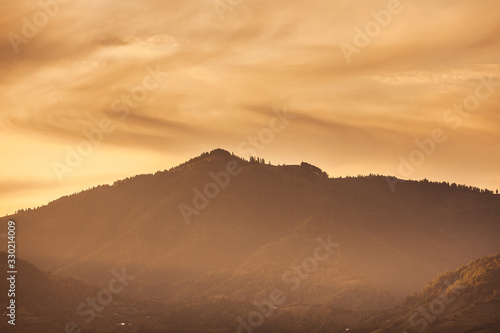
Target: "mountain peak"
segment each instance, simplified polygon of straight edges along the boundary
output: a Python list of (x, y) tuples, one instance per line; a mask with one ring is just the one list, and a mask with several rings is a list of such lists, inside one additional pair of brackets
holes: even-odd
[(210, 151), (204, 152), (198, 156), (191, 160), (193, 161), (210, 160), (210, 161), (217, 160), (228, 161), (232, 159), (242, 159), (233, 154), (226, 150), (219, 148), (217, 148)]
[(217, 148), (207, 153), (212, 156), (230, 157), (233, 155), (229, 152), (221, 148)]

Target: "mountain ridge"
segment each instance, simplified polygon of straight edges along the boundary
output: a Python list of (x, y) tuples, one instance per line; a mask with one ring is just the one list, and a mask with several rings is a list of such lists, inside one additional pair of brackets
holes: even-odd
[[(221, 148), (217, 148), (208, 152), (204, 152), (197, 156), (192, 158), (187, 161), (168, 169), (159, 170), (153, 173), (147, 173), (131, 176), (114, 181), (111, 185), (107, 184), (98, 185), (88, 189), (83, 190), (70, 194), (64, 195), (59, 198), (49, 201), (47, 204), (36, 207), (20, 209), (13, 214), (8, 214), (2, 218), (12, 217), (20, 213), (42, 208), (55, 202), (90, 191), (101, 188), (110, 187), (136, 179), (137, 180), (168, 173), (174, 171), (178, 171), (190, 166), (194, 166), (196, 162), (210, 162), (215, 158), (223, 161), (227, 163), (232, 160), (243, 163), (259, 163), (247, 160), (232, 153), (227, 150)], [(391, 188), (391, 184), (399, 184), (424, 183), (433, 186), (445, 186), (458, 191), (469, 191), (477, 193), (493, 194), (493, 190), (483, 189), (473, 186), (446, 182), (430, 181), (426, 179), (418, 180), (406, 180), (395, 177), (391, 175), (385, 175), (371, 174), (367, 176), (360, 175), (356, 176), (334, 177), (329, 179), (361, 179), (374, 177), (384, 179), (387, 183), (388, 188)], [(280, 165), (274, 165), (269, 163), (268, 165), (275, 167), (282, 167), (299, 170), (305, 170), (313, 168), (325, 172), (316, 166), (306, 162), (301, 162), (300, 164)], [(314, 174), (319, 175), (315, 172), (311, 172)]]
[[(60, 199), (46, 206), (0, 219), (0, 224), (12, 218), (17, 220), (21, 255), (45, 270), (52, 270), (56, 275), (78, 277), (88, 283), (100, 285), (111, 268), (124, 266), (138, 276), (136, 283), (127, 290), (132, 296), (144, 294), (181, 300), (198, 295), (209, 298), (222, 293), (243, 302), (254, 294), (264, 295), (270, 291), (263, 282), (281, 283), (281, 275), (292, 264), (308, 257), (316, 238), (330, 235), (340, 243), (339, 260), (324, 263), (289, 301), (325, 302), (326, 296), (342, 290), (351, 290), (342, 306), (356, 308), (362, 298), (356, 290), (373, 290), (373, 303), (388, 304), (386, 290), (399, 299), (423, 287), (429, 279), (445, 271), (462, 265), (464, 261), (500, 252), (497, 240), (499, 235), (500, 197), (443, 183), (405, 181), (398, 184), (395, 194), (390, 189), (384, 176), (369, 176), (358, 178), (328, 178), (309, 164), (282, 166), (265, 164), (259, 159), (247, 161), (223, 150), (215, 150), (196, 157), (172, 169), (125, 179)], [(243, 171), (230, 179), (230, 183), (187, 225), (179, 211), (179, 204), (192, 204), (195, 189), (201, 190), (214, 180), (210, 174), (226, 170), (227, 163), (234, 160)], [(201, 281), (212, 272), (219, 278), (218, 288), (205, 288), (201, 282), (194, 287), (189, 281)], [(360, 277), (355, 288), (347, 289), (351, 277)], [(267, 273), (253, 274), (260, 266)], [(243, 281), (253, 279), (253, 283), (245, 287)], [(329, 279), (336, 281), (334, 286), (328, 283)], [(175, 285), (177, 293), (168, 290)]]

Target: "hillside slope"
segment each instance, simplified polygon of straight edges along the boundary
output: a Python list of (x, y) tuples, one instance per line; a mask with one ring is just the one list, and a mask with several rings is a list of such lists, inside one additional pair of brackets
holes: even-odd
[[(15, 289), (11, 288), (10, 283), (7, 279), (7, 256), (6, 252), (0, 252), (0, 269), (2, 273), (0, 283), (0, 304), (2, 304), (0, 327), (1, 332), (31, 333), (36, 332), (50, 333), (73, 332), (94, 332), (98, 333), (111, 332), (129, 332), (130, 327), (120, 327), (122, 322), (130, 322), (130, 318), (135, 318), (134, 325), (146, 325), (147, 323), (142, 314), (161, 307), (153, 302), (145, 302), (128, 299), (120, 295), (125, 288), (128, 281), (121, 281), (122, 271), (109, 272), (108, 283), (102, 287), (91, 286), (72, 278), (63, 278), (41, 271), (32, 264), (17, 257), (16, 262), (16, 272)], [(7, 316), (7, 310), (3, 306), (7, 307), (11, 299), (15, 299), (15, 319)], [(8, 297), (6, 290), (15, 290), (14, 298)], [(15, 326), (8, 323), (10, 319), (14, 319)]]
[(443, 332), (450, 332), (459, 333), (472, 332), (491, 333), (500, 331), (500, 254), (476, 260), (452, 272), (447, 273), (435, 278), (424, 290), (406, 299), (403, 303), (388, 310), (384, 313), (370, 320), (369, 324), (358, 332), (372, 331), (368, 327), (382, 327), (373, 331), (373, 333), (426, 332), (432, 333)]
[[(290, 296), (290, 302), (323, 303), (338, 299), (338, 306), (355, 309), (367, 304), (383, 306), (393, 303), (390, 293), (401, 298), (420, 289), (435, 276), (477, 258), (500, 252), (500, 196), (470, 190), (449, 185), (425, 182), (400, 182), (395, 193), (391, 191), (384, 177), (328, 178), (311, 165), (277, 166), (248, 162), (220, 149), (204, 154), (168, 171), (138, 176), (62, 198), (38, 209), (25, 211), (0, 219), (1, 225), (11, 219), (17, 221), (19, 254), (42, 269), (60, 276), (73, 276), (95, 285), (106, 283), (110, 269), (124, 267), (137, 277), (125, 293), (130, 295), (158, 297), (181, 301), (196, 298), (208, 298), (221, 294), (239, 301), (250, 301), (255, 297), (267, 295), (274, 287), (291, 288), (282, 276), (295, 264), (299, 265), (314, 253), (318, 237), (341, 245), (328, 260), (320, 263)], [(198, 190), (203, 192), (207, 184), (215, 182), (211, 174), (227, 170), (229, 163), (236, 163), (237, 174), (229, 178), (229, 183), (218, 191), (198, 213), (190, 216), (188, 225), (179, 208), (181, 204), (194, 207), (193, 200)]]

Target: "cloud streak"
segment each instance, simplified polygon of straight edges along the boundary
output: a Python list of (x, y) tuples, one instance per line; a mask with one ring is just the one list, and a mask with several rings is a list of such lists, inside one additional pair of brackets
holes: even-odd
[[(40, 8), (36, 3), (7, 3), (0, 17), (0, 62), (2, 73), (0, 80), (0, 127), (6, 140), (22, 135), (24, 140), (36, 142), (36, 151), (22, 145), (30, 161), (42, 147), (49, 159), (58, 159), (65, 146), (82, 140), (82, 132), (106, 116), (116, 121), (116, 130), (103, 141), (102, 151), (113, 152), (113, 156), (150, 156), (144, 170), (164, 169), (206, 150), (218, 147), (234, 150), (240, 142), (267, 123), (272, 110), (286, 105), (295, 111), (297, 118), (287, 132), (263, 153), (265, 158), (278, 162), (299, 162), (307, 157), (319, 164), (332, 175), (378, 172), (388, 174), (398, 165), (397, 157), (411, 147), (415, 139), (425, 136), (435, 127), (443, 126), (441, 114), (468, 95), (480, 76), (492, 75), (499, 81), (500, 30), (498, 1), (400, 1), (405, 9), (348, 65), (339, 45), (353, 40), (355, 26), (363, 27), (372, 17), (371, 12), (387, 8), (388, 1), (317, 0), (310, 2), (280, 0), (271, 2), (260, 0), (242, 2), (221, 21), (211, 2), (189, 0), (126, 2), (111, 0), (96, 2), (73, 0), (64, 5), (16, 54), (7, 37), (10, 32), (22, 35), (23, 17), (31, 20)], [(431, 158), (415, 177), (462, 182), (493, 188), (500, 187), (495, 167), (500, 158), (486, 149), (490, 143), (498, 142), (500, 97), (496, 94), (486, 101), (442, 147), (442, 152)], [(125, 120), (112, 117), (111, 106), (113, 101), (142, 81), (146, 68), (158, 66), (169, 75)], [(75, 177), (101, 177), (96, 166), (111, 163), (110, 154), (96, 153)], [(482, 172), (474, 172), (470, 162), (463, 168), (463, 156), (474, 156)], [(6, 176), (18, 182), (26, 176), (4, 168)], [(47, 175), (33, 170), (30, 175), (39, 175), (39, 182), (51, 182)], [(26, 197), (27, 203), (39, 202), (32, 197)], [(137, 171), (124, 168), (118, 174)]]

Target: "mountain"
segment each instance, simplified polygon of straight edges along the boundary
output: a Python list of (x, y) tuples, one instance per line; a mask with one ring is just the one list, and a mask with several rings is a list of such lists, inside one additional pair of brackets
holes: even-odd
[(468, 332), (487, 333), (500, 333), (500, 254), (475, 260), (455, 270), (435, 277), (423, 290), (408, 297), (398, 305), (379, 311), (376, 315), (372, 313), (359, 311), (355, 312), (337, 308), (329, 304), (313, 306), (299, 306), (281, 308), (259, 328), (259, 332), (268, 332), (279, 333), (291, 332), (298, 333), (319, 332), (388, 333), (413, 333), (417, 332), (440, 333), (464, 333)]
[[(255, 304), (236, 301), (222, 297), (204, 300), (194, 300), (187, 302), (173, 302), (145, 299), (140, 300), (122, 297), (122, 291), (129, 286), (126, 279), (122, 280), (122, 271), (110, 272), (110, 280), (102, 287), (92, 286), (72, 278), (63, 278), (41, 271), (32, 264), (16, 257), (17, 272), (15, 283), (15, 326), (8, 323), (7, 310), (2, 311), (3, 318), (0, 322), (0, 332), (30, 333), (34, 332), (53, 333), (69, 332), (76, 333), (114, 333), (147, 332), (151, 333), (208, 332), (222, 333), (237, 330), (242, 321), (241, 317), (256, 310)], [(273, 313), (273, 317), (269, 318), (269, 323), (262, 327), (263, 331), (273, 330), (275, 326), (287, 327), (286, 321), (292, 317), (300, 321), (298, 314), (308, 309), (318, 307), (298, 304), (277, 310), (267, 307), (265, 299), (259, 306)], [(355, 311), (328, 308), (330, 321), (335, 320), (328, 328), (342, 327), (361, 316)], [(10, 283), (7, 279), (7, 254), (0, 251), (0, 268), (3, 273), (0, 286), (5, 291), (9, 290)], [(0, 304), (9, 304), (10, 299), (6, 293), (0, 293)]]
[[(71, 278), (63, 278), (39, 271), (35, 266), (17, 258), (18, 278), (16, 282), (16, 327), (11, 326), (0, 320), (0, 331), (5, 332), (42, 332), (46, 333), (75, 332), (134, 332), (165, 333), (238, 332), (289, 333), (330, 333), (334, 332), (373, 333), (454, 332), (458, 333), (473, 332), (490, 333), (500, 330), (500, 317), (498, 310), (500, 303), (500, 254), (476, 260), (453, 271), (438, 276), (424, 289), (394, 307), (377, 311), (354, 311), (336, 307), (333, 302), (322, 304), (291, 304), (274, 307), (265, 299), (255, 302), (240, 302), (223, 297), (217, 297), (212, 299), (177, 302), (133, 299), (122, 297), (120, 292), (112, 293), (112, 300), (107, 300), (105, 290), (118, 291), (123, 281), (119, 279), (103, 288), (91, 286)], [(0, 252), (0, 270), (7, 271), (7, 255)], [(1, 294), (0, 302), (7, 305), (7, 294)], [(0, 287), (7, 291), (7, 279), (2, 279)], [(124, 289), (130, 285), (123, 283)]]
[(463, 333), (468, 332), (491, 333), (500, 331), (500, 254), (479, 259), (452, 272), (446, 273), (437, 277), (423, 290), (408, 298), (402, 303), (371, 319), (365, 327), (352, 332), (370, 332), (369, 327), (381, 327), (372, 333), (426, 332), (430, 333), (443, 332)]
[[(14, 281), (6, 279), (12, 275), (7, 274), (7, 256), (6, 252), (0, 252), (1, 287), (0, 299), (2, 319), (0, 323), (0, 331), (23, 333), (41, 332), (45, 333), (76, 332), (129, 332), (130, 327), (126, 330), (120, 326), (121, 322), (129, 323), (131, 315), (135, 317), (135, 325), (145, 325), (146, 319), (141, 314), (154, 308), (160, 308), (156, 303), (139, 301), (127, 299), (119, 295), (119, 291), (124, 288), (123, 282), (117, 278), (105, 288), (91, 286), (72, 278), (62, 278), (46, 272), (42, 272), (32, 264), (16, 257), (16, 269), (17, 273)], [(8, 317), (7, 314), (13, 313), (5, 305), (10, 304), (11, 299), (15, 300), (15, 317)], [(116, 276), (121, 277), (121, 272), (115, 272)], [(9, 296), (7, 290), (14, 291)], [(113, 272), (110, 281), (114, 278)], [(15, 286), (10, 286), (13, 281)]]
[(261, 159), (244, 160), (223, 150), (218, 149), (199, 156), (175, 168), (130, 178), (61, 198), (37, 209), (24, 210), (14, 215), (0, 219), (3, 230), (7, 221), (16, 220), (18, 255), (57, 277), (73, 277), (102, 288), (110, 278), (110, 271), (126, 269), (134, 278), (122, 295), (132, 297), (152, 297), (173, 302), (209, 301), (220, 298), (242, 303), (268, 299), (275, 289), (283, 291), (287, 297), (283, 307), (319, 304), (359, 311), (370, 311), (392, 305), (425, 286), (428, 281), (471, 260), (500, 252), (500, 196), (453, 184), (409, 181), (399, 181), (393, 193), (385, 177), (330, 178), (319, 168), (308, 164), (277, 166), (262, 163)]

